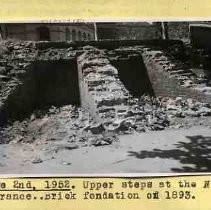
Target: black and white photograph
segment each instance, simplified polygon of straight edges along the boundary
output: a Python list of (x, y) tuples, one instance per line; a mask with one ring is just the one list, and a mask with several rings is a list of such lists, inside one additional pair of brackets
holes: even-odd
[(211, 172), (211, 21), (188, 21), (117, 22), (33, 23), (0, 23), (0, 174), (100, 174), (112, 174), (137, 173), (141, 174), (170, 173)]

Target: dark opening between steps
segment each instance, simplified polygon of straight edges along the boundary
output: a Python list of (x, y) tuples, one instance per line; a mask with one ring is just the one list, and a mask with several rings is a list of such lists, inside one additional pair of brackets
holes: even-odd
[(3, 112), (1, 110), (0, 123), (1, 124), (7, 120), (21, 120), (30, 115), (33, 110), (38, 109), (43, 109), (52, 106), (52, 105), (58, 107), (69, 104), (80, 105), (79, 87), (78, 80), (77, 64), (75, 60), (67, 61), (62, 60), (58, 61), (41, 61), (33, 63), (29, 68), (26, 74), (23, 79), (23, 84), (18, 87), (8, 98), (5, 104)]
[(150, 81), (148, 75), (145, 65), (141, 56), (130, 56), (132, 57), (124, 58), (120, 58), (116, 60), (111, 60), (112, 65), (116, 67), (117, 68), (120, 80), (121, 80), (132, 96), (133, 95), (134, 97), (138, 97), (144, 94), (153, 95), (154, 95), (153, 89)]

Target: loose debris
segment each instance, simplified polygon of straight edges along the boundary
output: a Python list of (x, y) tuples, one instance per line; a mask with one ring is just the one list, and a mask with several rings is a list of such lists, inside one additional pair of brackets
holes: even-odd
[[(105, 119), (100, 123), (96, 123), (88, 113), (77, 107), (71, 105), (60, 107), (61, 108), (52, 107), (45, 112), (42, 112), (38, 110), (32, 113), (31, 117), (22, 121), (16, 121), (5, 127), (1, 128), (0, 133), (1, 139), (1, 143), (24, 143), (56, 141), (68, 143), (67, 144), (64, 149), (74, 149), (81, 145), (90, 146), (88, 145), (100, 146), (112, 144), (114, 142), (118, 141), (118, 134), (130, 134), (134, 132), (143, 132), (161, 130), (167, 129), (172, 126), (176, 126), (177, 119), (183, 120), (188, 118), (190, 126), (192, 123), (192, 118), (198, 118), (206, 116), (211, 116), (211, 108), (209, 104), (202, 103), (189, 99), (185, 100), (179, 97), (175, 99), (167, 98), (156, 98), (148, 96), (143, 96), (139, 98), (132, 98), (128, 101), (129, 107), (121, 118), (108, 121)], [(57, 146), (56, 150), (60, 150), (62, 146)], [(178, 127), (185, 127), (182, 124)], [(69, 144), (72, 146), (67, 146)]]
[[(62, 149), (72, 150), (78, 148), (78, 146), (100, 146), (109, 145), (118, 141), (118, 135), (125, 134), (130, 134), (136, 132), (144, 132), (153, 131), (190, 126), (196, 122), (193, 119), (197, 118), (197, 120), (211, 115), (211, 108), (209, 104), (190, 99), (161, 97), (155, 97), (144, 95), (136, 98), (131, 96), (118, 77), (118, 70), (112, 66), (107, 56), (115, 56), (120, 52), (126, 56), (139, 56), (141, 52), (147, 52), (150, 59), (157, 59), (158, 64), (164, 66), (165, 71), (171, 75), (169, 76), (177, 77), (181, 85), (187, 87), (202, 88), (208, 92), (210, 87), (206, 86), (208, 81), (205, 78), (199, 77), (191, 70), (183, 69), (181, 63), (174, 64), (162, 51), (155, 50), (150, 54), (150, 48), (140, 46), (124, 49), (118, 49), (105, 53), (106, 50), (101, 50), (88, 46), (75, 50), (71, 47), (64, 49), (57, 49), (53, 48), (41, 49), (36, 48), (36, 43), (30, 42), (16, 42), (8, 41), (1, 44), (0, 53), (0, 114), (2, 105), (10, 94), (24, 81), (24, 76), (31, 62), (39, 60), (59, 60), (72, 59), (80, 54), (79, 62), (87, 89), (91, 95), (95, 102), (100, 120), (96, 120), (90, 113), (76, 106), (70, 105), (59, 107), (47, 107), (40, 110), (34, 110), (29, 117), (19, 121), (11, 121), (0, 128), (0, 143), (31, 143), (42, 144), (50, 142), (62, 142), (66, 146), (56, 145), (54, 151), (56, 152)], [(39, 163), (43, 161), (36, 157), (31, 163)], [(211, 119), (205, 120), (208, 125)], [(68, 165), (72, 163), (62, 163)]]

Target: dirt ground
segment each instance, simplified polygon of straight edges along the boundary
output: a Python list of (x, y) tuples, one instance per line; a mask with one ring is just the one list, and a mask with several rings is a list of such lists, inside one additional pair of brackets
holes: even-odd
[(127, 135), (120, 135), (118, 140), (109, 145), (101, 146), (97, 146), (91, 145), (87, 146), (83, 145), (79, 146), (75, 146), (62, 140), (46, 141), (36, 141), (32, 143), (13, 143), (0, 145), (0, 174), (7, 174), (15, 173), (22, 174), (51, 174), (94, 173), (156, 173), (185, 172), (205, 172), (211, 170), (210, 160), (211, 158), (211, 129), (206, 126), (195, 126), (187, 129), (182, 129), (159, 131), (152, 131), (144, 133), (135, 133)]

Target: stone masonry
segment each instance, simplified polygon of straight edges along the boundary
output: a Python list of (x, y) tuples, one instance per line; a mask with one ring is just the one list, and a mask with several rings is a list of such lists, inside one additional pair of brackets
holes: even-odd
[[(140, 130), (146, 130), (143, 124), (147, 124), (148, 128), (155, 130), (162, 129), (169, 124), (164, 107), (160, 106), (162, 101), (159, 99), (155, 99), (150, 107), (138, 97), (134, 97), (126, 88), (119, 75), (119, 70), (112, 65), (112, 60), (131, 59), (142, 59), (155, 97), (188, 98), (205, 103), (211, 103), (210, 87), (206, 86), (206, 82), (200, 78), (190, 69), (184, 68), (181, 62), (174, 58), (174, 55), (169, 55), (169, 47), (171, 47), (171, 43), (161, 42), (156, 43), (140, 42), (124, 42), (115, 42), (113, 50), (110, 47), (106, 48), (106, 42), (94, 42), (80, 43), (80, 45), (60, 43), (53, 43), (49, 42), (45, 43), (23, 42), (17, 43), (5, 42), (0, 61), (1, 66), (0, 70), (0, 78), (2, 82), (0, 93), (0, 115), (2, 123), (7, 121), (11, 116), (15, 118), (11, 112), (19, 105), (13, 100), (19, 100), (21, 96), (15, 98), (15, 90), (27, 82), (28, 74), (30, 74), (30, 66), (34, 63), (44, 61), (50, 61), (59, 62), (66, 60), (76, 60), (77, 66), (81, 106), (91, 114), (97, 126), (101, 126), (103, 130), (112, 131), (110, 132), (133, 128)], [(25, 106), (33, 104), (33, 100), (28, 99), (21, 104)], [(211, 113), (211, 111), (208, 107), (204, 112)], [(198, 109), (198, 114), (204, 114), (202, 110)], [(127, 73), (130, 74), (130, 68)]]

